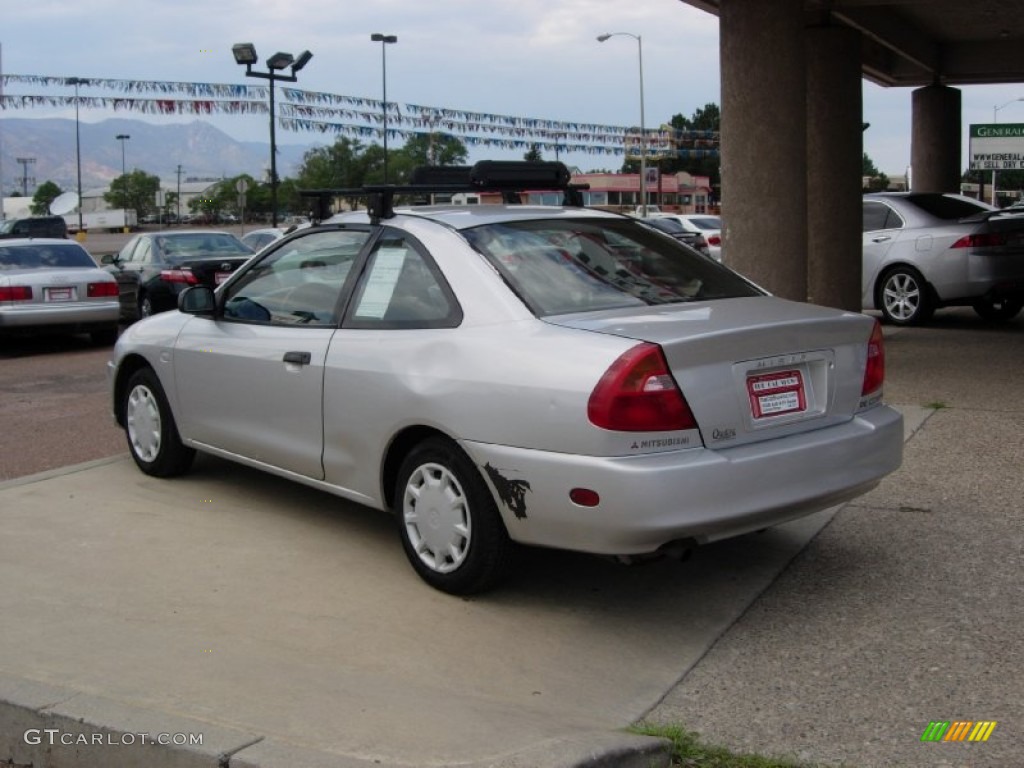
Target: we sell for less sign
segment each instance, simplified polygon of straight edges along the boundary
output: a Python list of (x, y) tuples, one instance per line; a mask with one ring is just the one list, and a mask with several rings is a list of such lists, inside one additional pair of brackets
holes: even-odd
[(970, 125), (969, 149), (971, 170), (1017, 170), (1024, 169), (1024, 123), (1008, 124), (976, 124)]

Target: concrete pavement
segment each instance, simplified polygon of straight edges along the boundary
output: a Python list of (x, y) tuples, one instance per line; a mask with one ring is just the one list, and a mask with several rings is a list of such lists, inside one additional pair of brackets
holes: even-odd
[[(1024, 369), (1020, 320), (1002, 331), (957, 314), (931, 328), (889, 330), (887, 399), (903, 408), (910, 438), (906, 467), (857, 504), (699, 551), (685, 565), (669, 561), (628, 569), (589, 557), (536, 550), (522, 559), (522, 576), (500, 592), (468, 600), (445, 596), (422, 585), (405, 563), (391, 519), (323, 494), (208, 457), (187, 477), (168, 482), (146, 478), (124, 457), (0, 486), (0, 759), (33, 766), (492, 766), (659, 765), (666, 759), (658, 742), (628, 735), (623, 729), (638, 719), (679, 723), (733, 747), (862, 765), (961, 765), (1007, 765), (1008, 745), (1020, 743), (1021, 633), (1020, 437), (1024, 408), (1014, 396)], [(991, 741), (978, 745), (921, 744), (918, 738), (930, 719), (998, 719)], [(143, 745), (141, 732), (174, 742), (202, 737), (203, 744)]]

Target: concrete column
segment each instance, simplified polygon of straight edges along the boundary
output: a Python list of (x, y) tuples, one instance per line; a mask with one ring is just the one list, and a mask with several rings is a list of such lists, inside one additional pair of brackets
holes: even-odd
[(862, 85), (860, 64), (861, 34), (847, 27), (820, 27), (807, 30), (807, 94), (808, 300), (813, 303), (860, 312), (862, 259), (861, 215), (863, 139)]
[(959, 192), (962, 171), (961, 162), (961, 92), (957, 89), (940, 85), (931, 85), (912, 91), (912, 135), (911, 152), (912, 174), (912, 190), (916, 192), (934, 192), (938, 193)]
[(780, 297), (804, 301), (807, 295), (806, 232), (807, 177), (806, 172), (806, 61), (803, 36), (803, 0), (775, 0), (770, 3), (752, 3), (745, 0), (721, 0), (719, 8), (722, 85), (722, 116), (721, 129), (724, 262)]

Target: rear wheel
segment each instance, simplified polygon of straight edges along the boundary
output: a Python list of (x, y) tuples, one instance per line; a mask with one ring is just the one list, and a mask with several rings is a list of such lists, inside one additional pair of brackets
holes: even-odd
[(138, 311), (138, 315), (140, 319), (146, 318), (151, 316), (154, 314), (154, 310), (152, 302), (148, 294), (142, 294), (139, 299)]
[(985, 320), (999, 322), (1007, 321), (1016, 317), (1024, 307), (1024, 301), (1017, 299), (991, 299), (983, 298), (975, 301), (972, 306), (976, 313)]
[(156, 374), (150, 368), (143, 368), (133, 374), (128, 382), (121, 406), (124, 425), (131, 455), (138, 467), (146, 474), (159, 477), (169, 477), (182, 474), (189, 470), (196, 452), (182, 443), (163, 389)]
[(887, 321), (897, 325), (912, 325), (924, 322), (934, 313), (934, 307), (929, 288), (921, 274), (913, 268), (900, 266), (891, 269), (884, 274), (878, 288), (878, 305)]
[(477, 593), (494, 586), (510, 569), (514, 546), (509, 537), (491, 493), (476, 467), (458, 447), (445, 438), (430, 438), (419, 444), (404, 461), (398, 474), (394, 504), (404, 550), (413, 567), (424, 581), (442, 591), (458, 595)]

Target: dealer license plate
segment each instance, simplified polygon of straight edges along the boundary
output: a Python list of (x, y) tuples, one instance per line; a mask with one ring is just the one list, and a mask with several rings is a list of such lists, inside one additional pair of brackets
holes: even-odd
[(789, 370), (747, 377), (747, 387), (753, 418), (758, 419), (772, 417), (793, 413), (799, 413), (806, 410), (806, 398), (802, 373), (798, 370)]
[(70, 301), (74, 299), (74, 294), (72, 286), (63, 286), (59, 287), (49, 287), (45, 289), (45, 300), (49, 302), (55, 302)]

